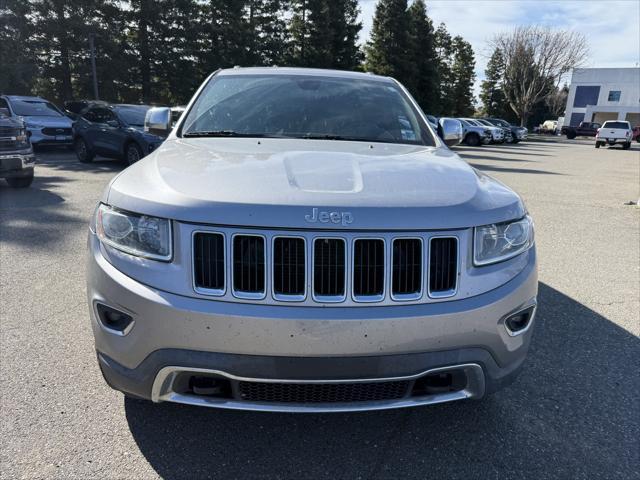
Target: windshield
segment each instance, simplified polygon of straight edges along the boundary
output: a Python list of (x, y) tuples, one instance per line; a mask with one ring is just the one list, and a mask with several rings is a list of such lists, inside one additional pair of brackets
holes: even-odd
[(125, 106), (121, 107), (115, 107), (114, 109), (117, 113), (120, 118), (127, 124), (132, 126), (136, 126), (143, 127), (146, 114), (150, 107), (146, 106)]
[(483, 126), (480, 124), (476, 121), (472, 119), (465, 119), (465, 120), (469, 125), (476, 126)]
[(398, 143), (426, 145), (434, 145), (434, 140), (426, 125), (400, 88), (392, 82), (376, 80), (299, 75), (268, 74), (262, 75), (222, 75), (214, 77), (199, 96), (183, 123), (182, 136), (226, 136), (277, 137)]
[(493, 127), (496, 126), (485, 120), (481, 119), (477, 119), (476, 122), (477, 123), (481, 125)]
[(14, 100), (10, 102), (15, 114), (21, 116), (49, 116), (60, 117), (64, 115), (52, 104), (46, 101), (40, 100)]
[(497, 125), (506, 127), (510, 127), (510, 124), (507, 122), (503, 120), (499, 119), (492, 119), (491, 122)]

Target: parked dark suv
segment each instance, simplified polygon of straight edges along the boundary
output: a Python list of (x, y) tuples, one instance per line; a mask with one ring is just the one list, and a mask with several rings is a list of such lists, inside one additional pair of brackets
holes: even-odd
[(35, 158), (26, 128), (22, 120), (15, 117), (11, 117), (8, 109), (4, 108), (0, 108), (0, 178), (4, 178), (11, 187), (18, 188), (25, 188), (31, 185), (34, 175)]
[(144, 131), (144, 123), (146, 112), (151, 107), (142, 105), (108, 104), (93, 104), (83, 111), (74, 125), (74, 144), (76, 153), (80, 162), (91, 162), (96, 155), (125, 160), (128, 164), (132, 164), (150, 153), (161, 144), (164, 138), (149, 133)]

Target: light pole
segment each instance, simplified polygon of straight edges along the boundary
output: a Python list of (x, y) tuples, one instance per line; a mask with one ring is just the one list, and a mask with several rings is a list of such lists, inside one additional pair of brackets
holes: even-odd
[(92, 72), (94, 94), (95, 100), (99, 100), (99, 96), (98, 87), (96, 67), (95, 54), (95, 48), (94, 44), (95, 34), (90, 32), (89, 36), (90, 52)]

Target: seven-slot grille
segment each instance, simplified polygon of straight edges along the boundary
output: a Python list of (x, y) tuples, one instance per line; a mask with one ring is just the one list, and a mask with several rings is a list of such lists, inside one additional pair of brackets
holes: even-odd
[(273, 248), (273, 286), (274, 294), (285, 299), (289, 296), (293, 298), (303, 298), (305, 293), (306, 276), (305, 271), (305, 242), (303, 238), (278, 237), (274, 239)]
[(349, 298), (349, 302), (379, 302), (387, 298), (397, 302), (417, 300), (424, 297), (441, 298), (456, 295), (458, 279), (458, 238), (439, 236), (408, 238), (364, 238), (316, 237), (307, 234), (266, 236), (255, 234), (240, 234), (198, 231), (193, 234), (193, 272), (196, 291), (206, 295), (227, 295), (227, 285), (231, 284), (231, 295), (238, 298), (260, 300), (266, 297), (268, 287), (274, 300), (282, 301), (306, 301), (308, 288), (312, 293), (312, 301), (320, 303), (342, 302)]
[(384, 241), (377, 239), (357, 239), (354, 244), (353, 275), (353, 289), (354, 297), (362, 299), (381, 299), (384, 293), (385, 265), (385, 254)]
[(248, 235), (235, 235), (233, 238), (233, 288), (235, 293), (241, 296), (258, 297), (264, 296), (265, 290), (265, 240), (262, 236)]
[(392, 274), (392, 293), (394, 297), (399, 299), (406, 298), (418, 298), (422, 291), (422, 243), (421, 239), (395, 239), (393, 243), (392, 258), (393, 267)]

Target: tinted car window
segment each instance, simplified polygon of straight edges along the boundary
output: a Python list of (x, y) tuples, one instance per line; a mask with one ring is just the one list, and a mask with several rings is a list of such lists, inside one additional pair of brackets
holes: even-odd
[(184, 122), (183, 135), (223, 131), (246, 135), (268, 135), (299, 138), (338, 138), (348, 140), (433, 145), (434, 141), (425, 124), (400, 88), (393, 83), (374, 80), (298, 75), (225, 75), (213, 78), (199, 97)]
[(622, 129), (628, 129), (630, 128), (630, 124), (626, 122), (612, 121), (608, 121), (603, 124), (603, 128)]
[(120, 118), (128, 125), (137, 126), (144, 126), (144, 122), (146, 113), (150, 107), (146, 106), (128, 106), (126, 107), (116, 107), (115, 110)]
[(105, 123), (110, 120), (115, 120), (115, 115), (109, 109), (103, 108), (91, 108), (82, 116), (87, 120), (94, 123)]
[(32, 100), (12, 100), (11, 102), (14, 113), (21, 116), (64, 116), (51, 102)]

